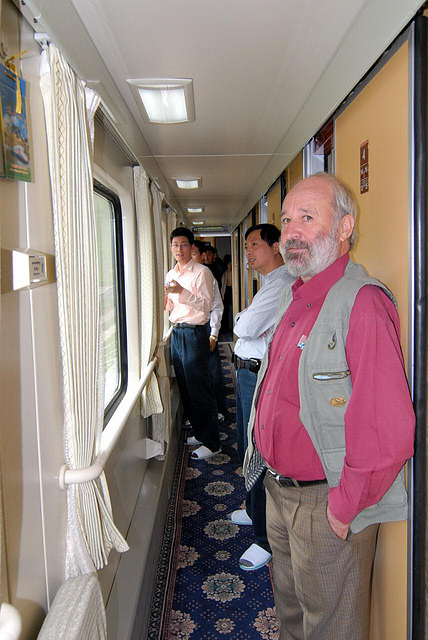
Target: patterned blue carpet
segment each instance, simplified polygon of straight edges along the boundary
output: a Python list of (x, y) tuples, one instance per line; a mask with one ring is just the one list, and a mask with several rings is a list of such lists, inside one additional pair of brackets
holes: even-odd
[[(229, 420), (222, 423), (220, 430), (222, 451), (210, 460), (197, 462), (188, 458), (191, 448), (184, 445), (184, 438), (188, 433), (182, 435), (161, 555), (148, 635), (149, 640), (278, 640), (278, 628), (275, 614), (269, 568), (265, 567), (257, 571), (247, 572), (240, 569), (237, 559), (252, 542), (251, 527), (237, 526), (225, 518), (227, 513), (243, 505), (245, 490), (236, 450), (236, 423)], [(234, 381), (227, 346), (221, 345), (222, 366), (230, 413), (233, 419), (235, 411)]]

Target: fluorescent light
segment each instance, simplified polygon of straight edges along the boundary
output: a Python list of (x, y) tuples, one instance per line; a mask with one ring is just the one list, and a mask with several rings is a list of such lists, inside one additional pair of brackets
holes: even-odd
[(202, 181), (202, 177), (191, 177), (181, 178), (172, 176), (172, 179), (176, 181), (177, 186), (182, 189), (196, 189), (201, 187)]
[(149, 119), (153, 123), (158, 123), (187, 122), (188, 120), (184, 91), (183, 87), (165, 87), (155, 88), (137, 88), (141, 97)]
[(192, 224), (196, 226), (197, 225), (203, 225), (204, 223), (204, 221), (193, 221), (193, 223)]
[(192, 79), (170, 78), (149, 78), (136, 80), (130, 79), (127, 80), (137, 100), (145, 121), (158, 124), (168, 124), (190, 122), (195, 120), (192, 83)]
[(205, 207), (201, 206), (199, 207), (187, 207), (187, 211), (190, 213), (201, 213), (204, 211)]

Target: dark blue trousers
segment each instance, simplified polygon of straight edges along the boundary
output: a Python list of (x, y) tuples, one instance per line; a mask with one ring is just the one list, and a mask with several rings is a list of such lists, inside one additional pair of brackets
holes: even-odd
[[(237, 430), (238, 455), (242, 464), (248, 443), (247, 429), (251, 408), (252, 402), (257, 380), (257, 374), (247, 369), (242, 368), (237, 370), (236, 414)], [(270, 553), (270, 547), (267, 539), (266, 524), (266, 496), (263, 482), (265, 471), (258, 479), (250, 492), (247, 492), (246, 501), (246, 508), (248, 516), (252, 519), (253, 530), (256, 543)]]
[(212, 451), (217, 451), (220, 447), (216, 400), (209, 371), (209, 359), (210, 355), (209, 342), (206, 326), (202, 325), (194, 328), (184, 327), (174, 327), (171, 339), (171, 353), (177, 381), (185, 413), (192, 425), (196, 438)]
[(218, 412), (222, 413), (224, 416), (227, 415), (226, 399), (223, 379), (221, 367), (221, 361), (218, 344), (216, 344), (215, 349), (210, 353), (209, 360), (209, 369), (214, 389)]

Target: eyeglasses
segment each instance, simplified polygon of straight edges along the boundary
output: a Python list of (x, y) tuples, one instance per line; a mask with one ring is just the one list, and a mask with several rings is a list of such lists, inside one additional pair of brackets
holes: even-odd
[(176, 243), (172, 243), (171, 246), (174, 249), (184, 249), (189, 247), (191, 245), (188, 243), (179, 243), (181, 244)]

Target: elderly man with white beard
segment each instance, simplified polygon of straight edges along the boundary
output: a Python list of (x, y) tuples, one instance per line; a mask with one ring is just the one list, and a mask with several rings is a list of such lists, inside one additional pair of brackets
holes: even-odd
[(351, 261), (348, 254), (353, 245), (356, 207), (348, 187), (332, 175), (318, 174), (299, 182), (286, 196), (282, 210), (281, 251), (289, 273), (298, 279), (286, 287), (278, 306), (274, 333), (260, 370), (248, 430), (248, 446), (244, 466), (247, 491), (266, 468), (267, 530), (273, 557), (274, 592), (281, 640), (367, 640), (370, 621), (371, 578), (379, 523), (408, 517), (403, 466), (413, 452), (414, 418), (399, 340), (399, 322), (394, 295), (379, 281), (369, 276), (363, 267)]

